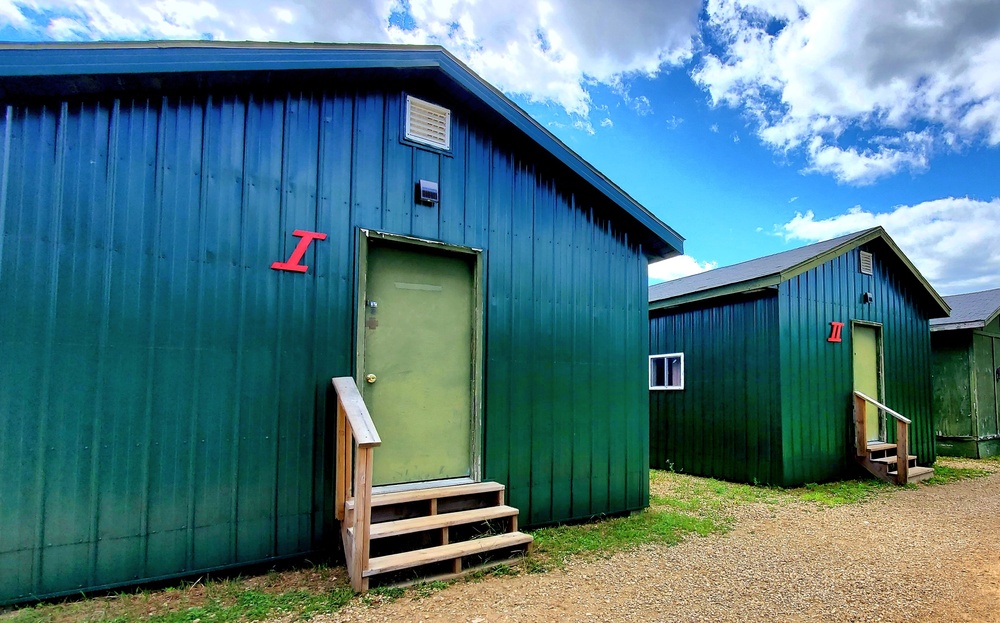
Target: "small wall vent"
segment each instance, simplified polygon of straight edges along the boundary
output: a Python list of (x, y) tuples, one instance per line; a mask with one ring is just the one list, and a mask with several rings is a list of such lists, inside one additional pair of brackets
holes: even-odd
[(873, 275), (873, 256), (870, 252), (860, 251), (860, 271), (862, 274)]
[(406, 139), (421, 143), (444, 150), (450, 150), (450, 110), (407, 95), (406, 102), (405, 133)]

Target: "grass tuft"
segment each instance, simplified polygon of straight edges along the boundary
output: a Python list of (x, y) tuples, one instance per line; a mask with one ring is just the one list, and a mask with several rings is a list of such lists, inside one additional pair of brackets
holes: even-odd
[(893, 490), (895, 486), (880, 480), (870, 479), (872, 480), (854, 480), (833, 482), (820, 484), (810, 483), (801, 488), (791, 490), (788, 492), (802, 501), (813, 502), (828, 506), (859, 503), (870, 499), (879, 494)]
[(952, 467), (936, 462), (933, 467), (934, 469), (934, 476), (924, 482), (929, 485), (936, 485), (945, 484), (957, 481), (978, 478), (988, 476), (993, 472), (988, 470), (975, 468)]

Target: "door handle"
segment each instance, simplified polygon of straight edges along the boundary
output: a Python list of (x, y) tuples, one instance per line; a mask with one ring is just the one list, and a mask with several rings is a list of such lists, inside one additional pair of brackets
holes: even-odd
[(376, 382), (377, 378), (375, 374), (368, 374), (365, 379), (367, 383), (372, 384)]

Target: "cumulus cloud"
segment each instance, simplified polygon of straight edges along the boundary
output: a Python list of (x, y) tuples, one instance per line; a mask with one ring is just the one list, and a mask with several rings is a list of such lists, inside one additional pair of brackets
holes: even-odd
[[(11, 26), (40, 39), (72, 40), (125, 39), (193, 39), (419, 43), (444, 45), (502, 91), (523, 96), (532, 101), (557, 104), (570, 113), (587, 118), (592, 107), (589, 89), (595, 82), (615, 86), (628, 76), (652, 76), (667, 68), (686, 63), (694, 54), (699, 28), (700, 0), (677, 0), (666, 4), (651, 0), (622, 0), (611, 9), (601, 0), (511, 0), (501, 3), (472, 0), (304, 0), (287, 1), (235, 0), (0, 0), (0, 26)], [(649, 101), (638, 97), (631, 106), (642, 115), (651, 109)]]
[(713, 44), (693, 72), (694, 79), (709, 92), (712, 103), (742, 110), (753, 122), (761, 141), (778, 152), (801, 150), (809, 164), (804, 171), (831, 175), (843, 183), (867, 184), (904, 170), (919, 172), (926, 169), (929, 157), (935, 149), (954, 149), (983, 142), (992, 147), (1000, 144), (1000, 27), (1000, 3), (989, 0), (748, 0), (708, 0), (706, 29)]
[(707, 271), (717, 267), (717, 262), (700, 262), (689, 255), (682, 255), (671, 258), (650, 264), (648, 270), (649, 278), (655, 281), (667, 281)]
[(871, 212), (857, 205), (843, 213), (818, 220), (813, 212), (797, 213), (792, 219), (776, 228), (777, 233), (789, 240), (812, 242), (823, 240), (879, 225), (883, 226), (923, 275), (944, 295), (1000, 287), (1000, 198), (984, 201), (968, 198), (948, 197), (911, 206), (898, 206), (887, 212)]

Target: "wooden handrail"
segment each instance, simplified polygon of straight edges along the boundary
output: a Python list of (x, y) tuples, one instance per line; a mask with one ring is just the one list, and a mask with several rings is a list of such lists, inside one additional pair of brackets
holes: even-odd
[(891, 415), (896, 419), (906, 424), (912, 424), (911, 420), (905, 417), (874, 399), (866, 395), (859, 391), (854, 391), (855, 395), (874, 405), (880, 409)]
[(380, 445), (381, 441), (375, 426), (354, 379), (350, 377), (337, 377), (332, 379), (333, 386), (336, 392), (339, 402), (343, 405), (346, 417), (350, 425), (357, 443), (361, 447), (371, 447)]
[(894, 417), (896, 421), (896, 463), (897, 469), (896, 480), (897, 484), (906, 484), (908, 480), (909, 458), (909, 427), (911, 420), (861, 392), (854, 390), (853, 395), (856, 445), (856, 452), (859, 457), (867, 456), (867, 432), (865, 402), (870, 403)]
[(339, 377), (331, 379), (337, 398), (337, 427), (335, 481), (335, 515), (340, 522), (347, 568), (353, 590), (360, 592), (367, 589), (368, 581), (364, 574), (368, 567), (370, 534), (373, 463), (374, 448), (382, 443), (354, 379), (350, 377)]

